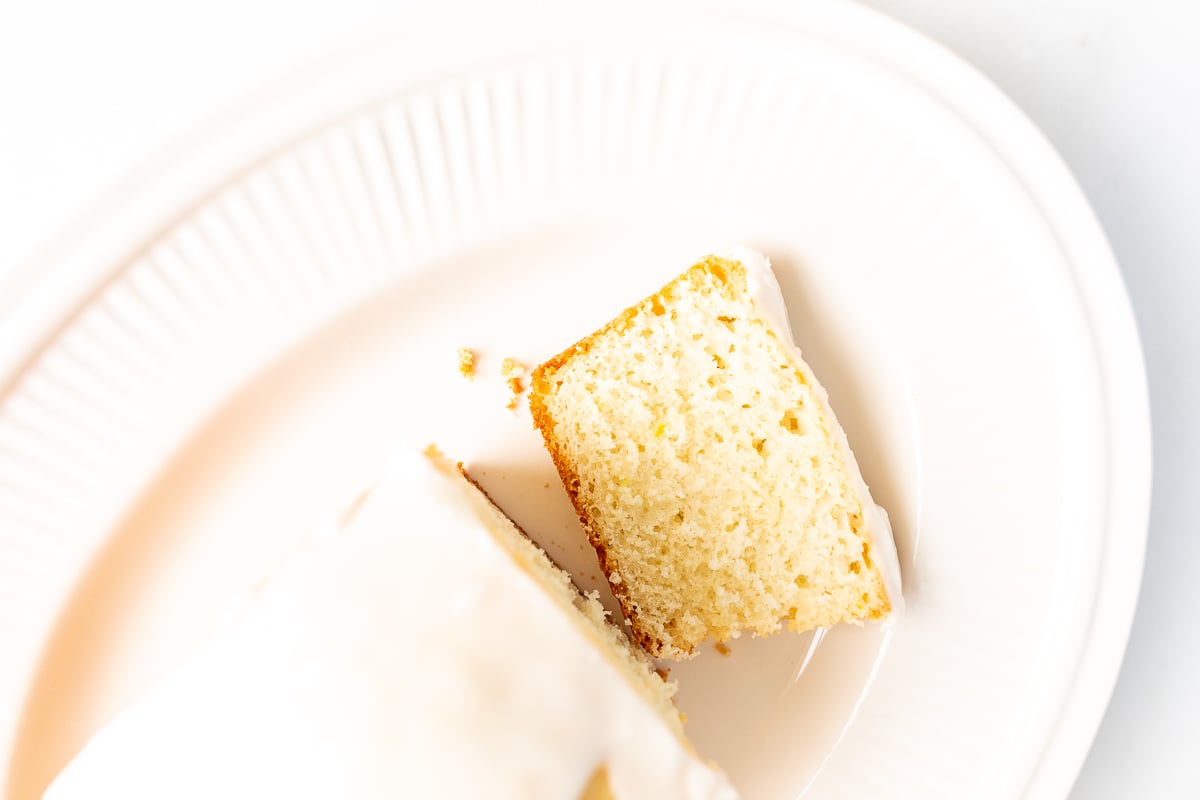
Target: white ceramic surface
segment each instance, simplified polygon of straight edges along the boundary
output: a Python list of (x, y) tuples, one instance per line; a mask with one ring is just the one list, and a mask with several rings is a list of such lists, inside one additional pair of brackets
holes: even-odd
[[(633, 28), (617, 10), (499, 29), (483, 15), (462, 23), (454, 47), (421, 41), (420, 31), (340, 66), (219, 134), (138, 193), (5, 306), (11, 334), (0, 353), (0, 560), (5, 661), (0, 706), (13, 796), (34, 793), (86, 734), (215, 625), (227, 600), (263, 575), (310, 526), (360, 488), (396, 439), (432, 439), (473, 465), (490, 492), (587, 583), (596, 579), (574, 522), (526, 416), (508, 414), (497, 367), (508, 354), (532, 364), (586, 332), (705, 252), (741, 240), (767, 251), (779, 271), (799, 343), (827, 386), (875, 494), (896, 522), (910, 608), (889, 637), (877, 627), (836, 629), (809, 660), (806, 636), (744, 642), (675, 669), (698, 747), (725, 765), (750, 797), (864, 797), (1060, 797), (1074, 776), (1111, 688), (1135, 596), (1148, 493), (1146, 410), (1136, 340), (1110, 255), (1077, 189), (1042, 140), (988, 85), (939, 51), (872, 15), (833, 2), (774, 26), (732, 16), (647, 15)], [(485, 380), (468, 385), (453, 368), (456, 347), (478, 347)]]

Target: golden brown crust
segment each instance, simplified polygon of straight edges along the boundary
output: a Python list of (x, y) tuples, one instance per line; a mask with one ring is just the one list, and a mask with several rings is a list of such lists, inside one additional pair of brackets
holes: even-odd
[[(630, 327), (637, 316), (649, 305), (653, 314), (661, 306), (661, 299), (672, 299), (675, 287), (704, 273), (712, 275), (724, 289), (729, 290), (730, 274), (736, 272), (745, 278), (740, 264), (712, 256), (708, 256), (671, 281), (657, 292), (629, 307), (607, 324), (536, 367), (531, 374), (529, 405), (535, 427), (539, 430), (561, 480), (591, 545), (597, 554), (599, 565), (630, 627), (632, 638), (650, 654), (657, 657), (662, 655), (664, 643), (640, 628), (636, 609), (625, 585), (611, 580), (615, 571), (610, 564), (606, 547), (593, 527), (579, 496), (578, 489), (580, 479), (559, 447), (554, 434), (555, 422), (543, 398), (555, 394), (554, 375), (571, 359), (590, 350), (593, 343), (613, 332), (622, 332)], [(690, 655), (692, 647), (685, 650)]]
[(596, 552), (600, 569), (605, 576), (614, 597), (620, 606), (623, 615), (630, 625), (631, 638), (651, 655), (659, 656), (664, 644), (659, 640), (646, 634), (637, 624), (637, 612), (624, 584), (613, 582), (612, 576), (615, 571), (610, 565), (607, 550), (593, 527), (578, 494), (579, 477), (570, 467), (568, 461), (553, 436), (554, 421), (543, 401), (536, 382), (538, 370), (534, 370), (534, 387), (530, 391), (529, 402), (535, 426), (541, 433), (564, 488), (570, 499), (590, 544)]
[(668, 283), (658, 291), (624, 310), (614, 319), (602, 327), (536, 367), (531, 374), (531, 402), (533, 394), (554, 394), (548, 385), (554, 374), (572, 358), (589, 351), (593, 343), (614, 330), (623, 331), (632, 325), (633, 321), (646, 305), (651, 305), (659, 298), (672, 299), (675, 286), (705, 272), (713, 275), (724, 288), (728, 288), (730, 280), (729, 270), (738, 270), (744, 281), (744, 270), (740, 264), (712, 256), (708, 256)]

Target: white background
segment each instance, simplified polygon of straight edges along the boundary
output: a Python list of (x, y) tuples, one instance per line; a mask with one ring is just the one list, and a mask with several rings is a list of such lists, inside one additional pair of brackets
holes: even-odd
[[(1200, 535), (1193, 523), (1200, 515), (1200, 382), (1194, 364), (1200, 337), (1200, 50), (1200, 11), (1188, 0), (866, 0), (871, 5), (929, 34), (984, 71), (1028, 113), (1061, 152), (1097, 210), (1123, 269), (1141, 329), (1149, 372), (1154, 421), (1155, 489), (1144, 587), (1126, 662), (1108, 713), (1072, 798), (1199, 798), (1200, 783), (1200, 626), (1196, 621), (1194, 577), (1200, 558)], [(137, 0), (25, 2), (0, 0), (0, 280), (68, 229), (103, 211), (102, 199), (231, 104), (412, 12), (380, 0), (349, 0), (319, 3), (300, 0), (208, 0), (185, 5)]]

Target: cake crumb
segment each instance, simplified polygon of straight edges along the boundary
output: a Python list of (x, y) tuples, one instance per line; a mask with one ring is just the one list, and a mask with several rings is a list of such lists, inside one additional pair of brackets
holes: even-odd
[(475, 356), (474, 352), (466, 348), (459, 348), (457, 352), (458, 368), (459, 372), (465, 379), (474, 381), (475, 376)]
[(669, 668), (660, 666), (654, 670), (657, 675), (663, 680), (665, 681), (669, 679), (670, 672)]
[(501, 373), (503, 377), (507, 379), (518, 378), (524, 375), (526, 368), (522, 363), (517, 360), (507, 356), (502, 362), (501, 367)]
[(715, 646), (716, 651), (722, 655), (727, 656), (731, 654), (731, 649), (723, 642), (718, 642)]
[(526, 371), (526, 367), (520, 362), (510, 357), (506, 357), (501, 364), (501, 375), (505, 380), (512, 395), (507, 405), (510, 410), (515, 411), (519, 404), (521, 396), (525, 389), (522, 379)]

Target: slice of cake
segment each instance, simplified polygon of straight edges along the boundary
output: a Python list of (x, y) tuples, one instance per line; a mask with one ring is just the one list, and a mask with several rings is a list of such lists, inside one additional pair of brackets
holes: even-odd
[(733, 798), (724, 776), (698, 759), (685, 739), (671, 696), (673, 688), (606, 618), (597, 600), (580, 595), (570, 580), (451, 464), (436, 454), (410, 454), (398, 460), (340, 531), (300, 551), (258, 592), (243, 614), (93, 739), (47, 790), (48, 800), (234, 798)]
[(746, 630), (764, 636), (787, 626), (796, 630), (886, 616), (900, 600), (899, 571), (887, 515), (875, 505), (824, 392), (792, 341), (781, 293), (765, 258), (750, 250), (729, 258), (709, 257), (590, 336), (535, 369), (530, 394), (531, 412), (636, 639), (654, 656), (685, 659), (704, 639), (727, 640)]

